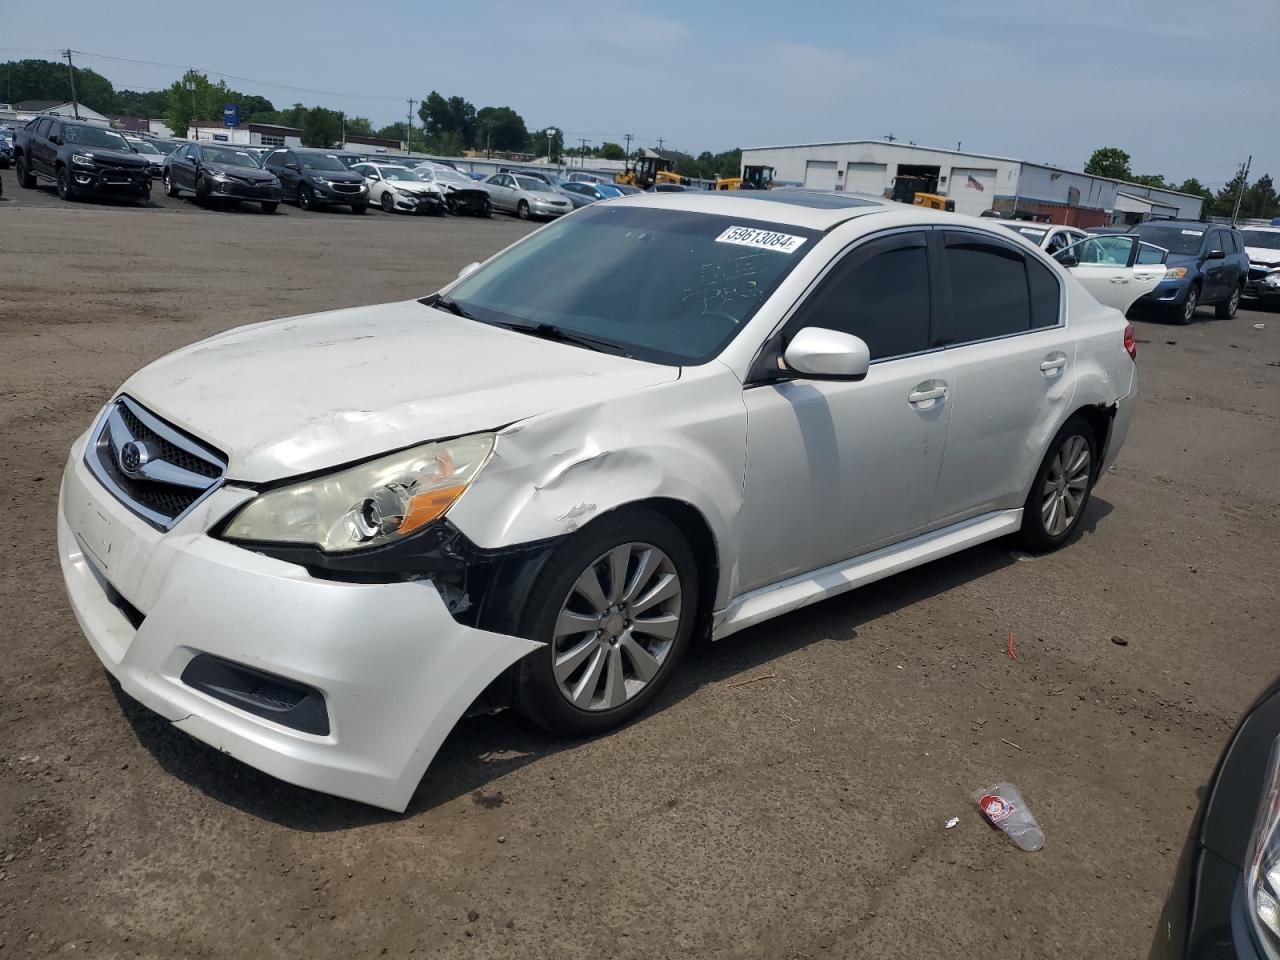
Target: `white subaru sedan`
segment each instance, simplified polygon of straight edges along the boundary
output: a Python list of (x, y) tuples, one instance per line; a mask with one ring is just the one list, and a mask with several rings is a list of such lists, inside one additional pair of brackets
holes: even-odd
[(1065, 269), (997, 224), (895, 203), (799, 191), (644, 195), (594, 204), (538, 230), (425, 299), (284, 319), (233, 330), (159, 359), (130, 378), (74, 444), (62, 483), (57, 538), (71, 605), (94, 651), (129, 694), (195, 737), (287, 782), (403, 811), (445, 736), (465, 712), (510, 705), (549, 730), (574, 736), (600, 733), (636, 717), (663, 690), (695, 635), (724, 638), (751, 625), (985, 541), (1012, 535), (1028, 550), (1051, 550), (1071, 540), (1094, 486), (1123, 443), (1135, 405), (1135, 340), (1121, 313), (1096, 301)]

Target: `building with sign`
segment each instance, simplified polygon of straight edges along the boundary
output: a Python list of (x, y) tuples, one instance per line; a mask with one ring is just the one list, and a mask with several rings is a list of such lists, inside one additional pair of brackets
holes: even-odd
[(813, 188), (869, 194), (911, 203), (916, 193), (938, 194), (954, 203), (955, 211), (976, 216), (991, 210), (1003, 217), (1026, 217), (1087, 228), (1164, 217), (1200, 219), (1203, 202), (1201, 197), (1010, 158), (884, 141), (862, 140), (751, 148), (742, 150), (743, 166), (766, 165), (774, 168), (774, 183), (789, 183)]
[(187, 133), (187, 139), (194, 140), (223, 142), (237, 145), (271, 147), (287, 146), (296, 147), (301, 146), (301, 129), (282, 125), (259, 123), (247, 123), (236, 126), (229, 126), (225, 123), (205, 121), (189, 127)]

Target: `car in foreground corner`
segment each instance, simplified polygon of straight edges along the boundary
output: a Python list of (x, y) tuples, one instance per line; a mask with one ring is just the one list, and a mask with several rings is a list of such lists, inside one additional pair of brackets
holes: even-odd
[(1249, 274), (1243, 295), (1248, 299), (1259, 301), (1266, 305), (1280, 304), (1280, 226), (1263, 227), (1241, 228), (1241, 235), (1249, 261)]
[(837, 194), (793, 190), (749, 195), (702, 192), (634, 197), (593, 205), (531, 233), (430, 297), (267, 322), (226, 332), (157, 360), (127, 379), (72, 446), (60, 489), (56, 541), (71, 606), (92, 648), (126, 693), (195, 737), (282, 780), (402, 811), (449, 731), (467, 711), (511, 704), (536, 724), (569, 737), (604, 733), (639, 716), (671, 680), (694, 633), (716, 638), (976, 544), (1011, 535), (1032, 551), (1067, 545), (1125, 439), (1137, 400), (1134, 330), (1042, 252), (980, 219)]
[(200, 202), (221, 201), (246, 201), (259, 203), (264, 213), (275, 214), (281, 199), (281, 183), (273, 173), (260, 167), (255, 155), (247, 150), (234, 146), (203, 142), (188, 144), (174, 151), (163, 159), (162, 178), (166, 195), (175, 199), (185, 192), (193, 194)]
[(1278, 680), (1249, 708), (1233, 732), (1207, 786), (1185, 842), (1158, 924), (1149, 960), (1274, 960), (1280, 952), (1280, 688)]

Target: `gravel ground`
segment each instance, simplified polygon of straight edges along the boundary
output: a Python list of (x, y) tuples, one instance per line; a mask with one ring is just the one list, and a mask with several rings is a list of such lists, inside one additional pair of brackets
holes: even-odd
[[(1080, 536), (1060, 553), (1031, 560), (996, 542), (698, 649), (652, 713), (617, 734), (586, 742), (554, 741), (509, 713), (460, 724), (402, 817), (280, 784), (178, 733), (116, 690), (81, 636), (64, 599), (53, 543), (57, 484), (68, 445), (127, 374), (175, 347), (247, 321), (420, 295), (528, 229), (515, 221), (310, 213), (214, 212), (158, 197), (151, 208), (57, 201), (48, 190), (20, 191), (8, 170), (0, 203), (0, 501), (8, 510), (0, 540), (0, 956), (351, 956), (686, 957), (1131, 957), (1144, 955), (1198, 791), (1238, 713), (1277, 671), (1277, 589), (1280, 314), (1249, 313), (1183, 328), (1138, 321), (1141, 404), (1126, 450), (1098, 490)], [(1026, 855), (980, 821), (969, 793), (1003, 778), (1019, 785), (1048, 836), (1044, 851)]]

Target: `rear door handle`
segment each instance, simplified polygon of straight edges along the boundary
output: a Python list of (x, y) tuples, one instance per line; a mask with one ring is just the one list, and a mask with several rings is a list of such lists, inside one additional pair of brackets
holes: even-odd
[(1065, 366), (1067, 361), (1065, 355), (1061, 353), (1056, 353), (1048, 356), (1039, 364), (1039, 369), (1048, 376), (1050, 376), (1058, 372)]
[(922, 390), (918, 389), (909, 394), (908, 399), (909, 403), (914, 404), (920, 404), (945, 398), (947, 393), (947, 389), (945, 385), (939, 385), (931, 388)]
[(1127, 277), (1123, 276), (1118, 276), (1110, 278), (1110, 282), (1113, 284), (1126, 284), (1130, 281)]

